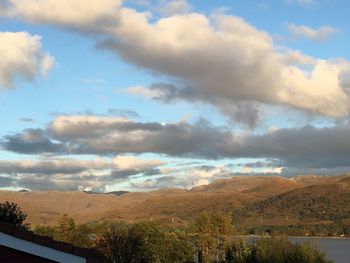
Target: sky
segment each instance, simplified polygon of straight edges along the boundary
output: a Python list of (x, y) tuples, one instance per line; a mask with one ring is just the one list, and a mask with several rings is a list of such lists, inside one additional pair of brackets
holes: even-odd
[(346, 0), (201, 1), (197, 0), (0, 0), (0, 189), (40, 191), (86, 191), (107, 192), (120, 190), (145, 191), (163, 188), (190, 188), (209, 183), (214, 180), (241, 175), (292, 176), (312, 174), (331, 175), (350, 172), (350, 38), (349, 23), (350, 3)]

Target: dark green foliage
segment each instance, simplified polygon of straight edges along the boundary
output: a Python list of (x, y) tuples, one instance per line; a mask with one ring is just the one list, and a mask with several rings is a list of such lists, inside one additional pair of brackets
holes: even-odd
[(15, 225), (16, 227), (21, 228), (28, 229), (29, 225), (23, 223), (27, 216), (20, 208), (17, 204), (6, 201), (5, 203), (0, 203), (0, 221), (3, 222)]
[(228, 263), (304, 263), (331, 263), (332, 261), (327, 260), (325, 254), (319, 251), (316, 245), (310, 243), (294, 244), (286, 239), (266, 238), (262, 238), (250, 244), (243, 241), (233, 243), (226, 248), (225, 258)]
[(118, 224), (112, 224), (109, 229), (102, 237), (99, 244), (100, 249), (110, 258), (116, 262), (124, 263), (125, 262), (135, 263), (178, 262), (184, 262), (192, 260), (194, 253), (194, 248), (188, 235), (184, 232), (179, 231), (167, 232), (158, 224), (151, 222), (141, 222), (132, 225)]
[(49, 237), (54, 238), (54, 237), (56, 233), (57, 232), (55, 228), (50, 226), (35, 226), (35, 229), (34, 227), (33, 231), (35, 234)]
[(79, 247), (93, 247), (95, 240), (95, 233), (98, 232), (104, 231), (104, 228), (101, 229), (101, 225), (94, 227), (89, 224), (76, 225), (73, 219), (66, 214), (64, 214), (60, 219), (57, 226), (54, 227), (50, 226), (37, 226), (32, 230), (35, 234), (47, 236), (59, 241), (71, 243)]
[(345, 224), (341, 222), (337, 222), (329, 224), (312, 224), (304, 225), (300, 224), (290, 225), (264, 225), (247, 229), (247, 233), (251, 234), (261, 235), (267, 233), (282, 236), (282, 235), (295, 236), (339, 236), (341, 235), (350, 236), (350, 224)]
[(242, 222), (247, 218), (259, 218), (262, 216), (268, 218), (275, 218), (287, 216), (291, 218), (295, 218), (302, 221), (310, 220), (315, 221), (338, 221), (350, 218), (350, 208), (349, 204), (350, 196), (350, 192), (344, 192), (338, 187), (334, 187), (334, 191), (324, 190), (323, 189), (322, 194), (317, 193), (324, 187), (328, 186), (314, 186), (306, 189), (296, 190), (271, 197), (261, 201), (256, 202), (240, 210), (234, 210), (234, 217), (237, 221)]

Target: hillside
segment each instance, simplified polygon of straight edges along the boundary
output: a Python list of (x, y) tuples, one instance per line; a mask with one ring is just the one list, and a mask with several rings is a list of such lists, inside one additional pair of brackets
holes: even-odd
[(337, 222), (347, 222), (350, 218), (350, 177), (344, 177), (332, 182), (308, 186), (271, 197), (264, 200), (255, 202), (241, 209), (235, 210), (235, 219), (243, 226), (278, 225), (303, 224), (329, 224)]
[(165, 189), (144, 193), (140, 192), (116, 194), (101, 194), (78, 192), (16, 192), (0, 191), (0, 202), (9, 201), (18, 203), (22, 209), (28, 213), (27, 221), (33, 225), (53, 225), (63, 213), (67, 213), (79, 223), (83, 223), (95, 220), (120, 220), (131, 222), (146, 219), (160, 220), (168, 223), (172, 222), (179, 225), (186, 223), (199, 213), (218, 210), (230, 212), (234, 210), (238, 212), (239, 219), (247, 225), (260, 225), (262, 219), (264, 223), (279, 224), (296, 223), (300, 222), (329, 221), (334, 219), (334, 217), (349, 218), (350, 190), (349, 184), (350, 176), (343, 175), (331, 177), (318, 176), (286, 178), (274, 176), (240, 176), (214, 182), (208, 185), (194, 188), (190, 190), (174, 189)]

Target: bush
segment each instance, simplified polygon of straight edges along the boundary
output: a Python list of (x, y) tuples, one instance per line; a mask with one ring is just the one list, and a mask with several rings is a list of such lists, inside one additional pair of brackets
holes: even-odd
[(226, 248), (225, 256), (226, 262), (231, 263), (272, 263), (270, 262), (279, 263), (331, 263), (332, 261), (327, 260), (325, 254), (319, 251), (316, 245), (308, 243), (294, 244), (286, 239), (268, 238), (261, 238), (250, 244), (243, 241), (238, 242), (234, 242)]
[(179, 231), (169, 232), (166, 231), (156, 223), (150, 222), (142, 222), (131, 225), (127, 225), (120, 223), (112, 224), (107, 232), (103, 234), (100, 240), (99, 247), (105, 255), (109, 257), (113, 261), (122, 263), (126, 262), (131, 263), (155, 263), (160, 262), (168, 263), (185, 262), (193, 259), (194, 249), (187, 233)]

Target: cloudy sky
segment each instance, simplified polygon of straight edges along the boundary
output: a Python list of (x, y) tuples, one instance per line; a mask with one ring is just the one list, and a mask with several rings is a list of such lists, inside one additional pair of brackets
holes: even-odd
[(350, 171), (350, 38), (349, 23), (350, 3), (346, 0), (254, 0), (248, 1), (150, 0), (0, 0), (0, 170), (0, 189), (57, 190), (61, 191), (90, 190), (104, 192), (118, 190), (144, 191), (166, 187), (189, 188), (208, 183), (213, 180), (242, 174), (251, 175), (258, 174), (292, 176), (303, 174), (336, 174)]

